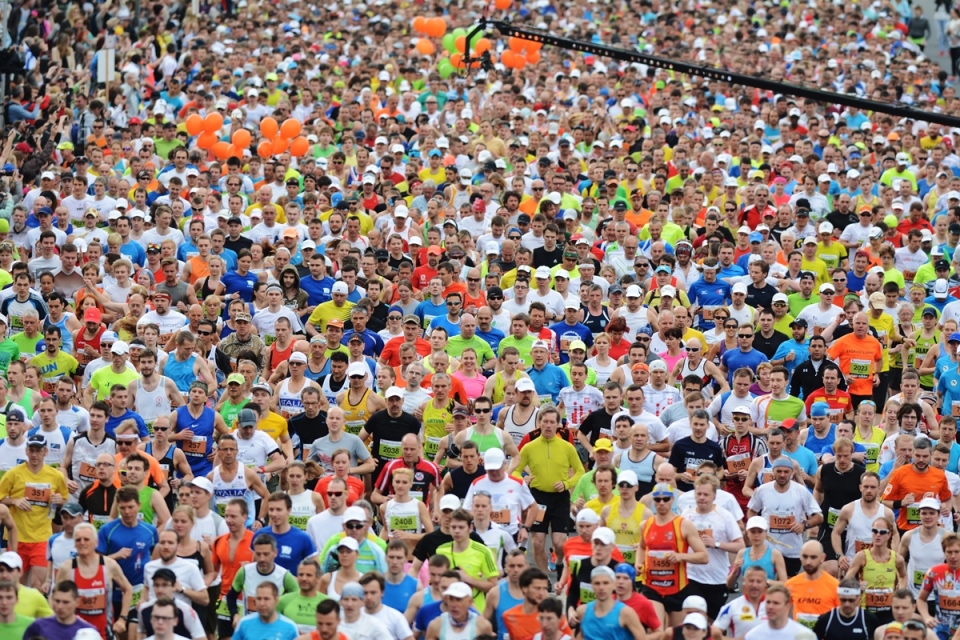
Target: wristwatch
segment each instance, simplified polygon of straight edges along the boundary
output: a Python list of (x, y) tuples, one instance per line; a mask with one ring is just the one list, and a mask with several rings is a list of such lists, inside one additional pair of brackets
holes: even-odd
[(720, 549), (720, 543), (719, 541), (715, 541), (714, 544), (714, 548), (716, 549)]

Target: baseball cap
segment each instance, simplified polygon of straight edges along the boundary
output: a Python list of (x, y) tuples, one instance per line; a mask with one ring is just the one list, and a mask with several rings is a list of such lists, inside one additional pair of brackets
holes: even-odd
[(84, 509), (79, 503), (75, 502), (68, 502), (61, 507), (61, 512), (64, 512), (72, 516), (80, 516), (84, 514)]
[(387, 389), (384, 395), (385, 399), (398, 398), (403, 398), (404, 396), (403, 389), (397, 386), (392, 386)]
[(610, 545), (615, 543), (615, 535), (612, 529), (605, 527), (598, 527), (593, 533), (591, 537), (591, 541), (598, 541), (603, 544)]
[(462, 505), (460, 500), (455, 494), (446, 494), (439, 500), (439, 507), (441, 511), (459, 509)]
[(23, 565), (22, 560), (19, 554), (15, 552), (8, 551), (0, 554), (0, 565), (3, 565), (13, 569), (22, 569)]
[[(689, 625), (693, 626), (702, 631), (707, 630), (708, 628), (708, 624), (706, 619), (702, 613), (691, 613), (686, 615), (682, 623), (683, 626)], [(685, 605), (686, 602), (695, 598), (702, 601), (704, 599), (699, 596), (689, 596), (684, 602)]]
[[(933, 509), (939, 511), (941, 507), (941, 503), (937, 498), (931, 497), (925, 497), (919, 502), (917, 506), (918, 510), (926, 508)], [(2, 556), (0, 556), (0, 563), (2, 563)]]
[(674, 497), (675, 493), (674, 487), (668, 484), (664, 483), (657, 483), (653, 488), (651, 493), (652, 497)]
[(611, 441), (607, 438), (601, 438), (596, 441), (594, 447), (594, 451), (600, 451), (613, 452), (613, 446)]
[(240, 384), (245, 384), (245, 379), (242, 374), (238, 373), (232, 373), (227, 377), (226, 381), (228, 385), (233, 383)]
[[(685, 598), (682, 603), (682, 609), (692, 609), (698, 611), (706, 612), (708, 608), (705, 600), (702, 596), (693, 595)], [(689, 617), (696, 614), (690, 614), (686, 617)], [(685, 621), (684, 624), (688, 624)]]
[(353, 362), (348, 366), (346, 374), (347, 378), (354, 376), (366, 376), (369, 372), (369, 368), (365, 363), (361, 362)]
[(750, 517), (747, 522), (745, 528), (746, 530), (755, 529), (761, 529), (765, 531), (768, 530), (769, 527), (766, 519), (759, 515)]
[(591, 509), (585, 508), (579, 511), (575, 519), (577, 523), (597, 524), (601, 521), (599, 515)]
[(639, 482), (638, 478), (636, 474), (633, 470), (628, 470), (623, 471), (618, 474), (617, 479), (617, 484), (625, 483), (631, 486), (638, 486)]
[(473, 592), (470, 586), (463, 582), (453, 582), (441, 595), (461, 599), (473, 597)]
[(490, 471), (494, 471), (502, 469), (505, 463), (505, 454), (500, 448), (492, 448), (483, 453), (483, 465), (485, 470)]
[(214, 489), (212, 482), (204, 476), (195, 476), (189, 483), (185, 483), (187, 486), (196, 487), (201, 489), (213, 495)]
[(869, 303), (871, 307), (876, 310), (884, 309), (885, 305), (885, 297), (883, 293), (878, 291), (873, 293), (869, 297)]
[(812, 404), (810, 413), (811, 417), (827, 417), (829, 414), (829, 404), (825, 402), (816, 402)]
[[(349, 549), (353, 551), (358, 551), (359, 546), (356, 540), (348, 536), (345, 536), (339, 540), (337, 544), (337, 548), (344, 547)], [(362, 587), (361, 590), (362, 593)]]
[(344, 511), (343, 518), (344, 523), (354, 521), (366, 522), (367, 518), (365, 511), (362, 508), (353, 506), (354, 507), (349, 507)]
[(259, 415), (255, 410), (248, 408), (244, 408), (239, 413), (237, 419), (238, 425), (242, 427), (249, 426), (256, 426), (259, 420)]
[(533, 382), (530, 378), (522, 378), (516, 382), (515, 388), (517, 392), (536, 391), (535, 386)]

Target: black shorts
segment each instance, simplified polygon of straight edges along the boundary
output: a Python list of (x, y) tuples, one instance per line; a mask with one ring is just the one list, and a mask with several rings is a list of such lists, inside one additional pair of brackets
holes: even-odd
[[(135, 626), (138, 621), (138, 608), (133, 605), (127, 613), (128, 617), (128, 621), (127, 625), (129, 629)], [(114, 622), (121, 616), (122, 602), (120, 601), (114, 601), (113, 604)]]
[(570, 512), (571, 505), (569, 490), (558, 493), (550, 493), (531, 488), (531, 493), (535, 501), (544, 512), (541, 522), (535, 521), (530, 531), (536, 533), (548, 533), (551, 529), (555, 533), (567, 533), (573, 530)]
[(791, 558), (784, 556), (784, 560), (787, 573), (788, 577), (793, 577), (797, 575), (801, 572), (802, 566), (800, 558)]
[(639, 593), (651, 601), (659, 603), (663, 605), (666, 612), (669, 613), (682, 611), (682, 605), (687, 596), (693, 595), (692, 585), (690, 583), (676, 594), (665, 596), (645, 585), (642, 585)]
[(727, 602), (728, 590), (726, 584), (703, 584), (691, 581), (687, 588), (690, 591), (690, 595), (699, 595), (707, 602), (707, 612), (709, 619), (715, 620), (719, 614), (720, 610)]
[(226, 605), (226, 597), (216, 599), (216, 605), (210, 608), (215, 612), (217, 634), (220, 639), (233, 637), (234, 631), (233, 622)]
[(207, 606), (207, 614), (206, 618), (201, 620), (204, 630), (211, 634), (218, 629), (218, 624), (219, 618), (217, 614), (217, 604), (220, 598), (220, 585), (208, 587), (209, 604)]
[[(819, 527), (817, 539), (823, 547), (825, 557), (825, 561), (834, 561), (838, 560), (838, 555), (834, 552), (831, 539), (833, 528), (828, 526), (824, 521)], [(842, 548), (845, 548), (845, 534), (842, 538)]]

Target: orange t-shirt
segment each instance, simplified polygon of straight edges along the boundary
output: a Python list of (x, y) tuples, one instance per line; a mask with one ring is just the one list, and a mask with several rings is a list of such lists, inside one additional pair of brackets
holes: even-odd
[[(159, 487), (167, 479), (166, 475), (159, 462), (156, 458), (142, 450), (137, 449), (135, 453), (147, 459), (149, 463), (149, 468), (147, 471), (147, 477), (155, 483)], [(118, 469), (122, 468), (121, 462), (127, 457), (118, 452), (115, 456)]]
[[(353, 476), (348, 476), (346, 480), (347, 482), (347, 505), (350, 506), (362, 496), (364, 492), (364, 486), (363, 481)], [(327, 495), (328, 487), (330, 483), (335, 476), (329, 475), (320, 479), (315, 487), (314, 491), (322, 497), (325, 507), (329, 508), (329, 499)]]
[[(888, 483), (882, 495), (883, 500), (901, 500), (909, 494), (913, 494), (915, 503), (919, 503), (923, 498), (934, 497), (943, 502), (949, 501), (952, 495), (944, 471), (929, 466), (926, 472), (919, 473), (912, 464), (898, 468), (891, 473)], [(897, 518), (897, 525), (900, 530), (907, 530), (913, 529), (920, 525), (919, 509), (914, 506), (905, 506), (900, 508)]]
[(237, 572), (245, 564), (253, 561), (253, 553), (251, 547), (254, 534), (249, 529), (244, 532), (244, 536), (235, 548), (233, 562), (230, 561), (230, 533), (224, 534), (215, 539), (212, 548), (213, 559), (220, 563), (222, 579), (221, 588), (221, 597), (225, 597), (230, 590)]
[(838, 580), (823, 570), (819, 578), (812, 580), (808, 578), (805, 572), (788, 579), (784, 584), (791, 594), (794, 612), (794, 620), (811, 629), (819, 616), (841, 606), (837, 594)]
[[(535, 607), (530, 614), (523, 611), (524, 604), (519, 604), (504, 612), (502, 617), (506, 632), (512, 640), (533, 640), (534, 636), (542, 631), (538, 618), (538, 612)], [(560, 634), (573, 635), (564, 615), (560, 622)]]
[(841, 370), (848, 379), (848, 392), (852, 395), (866, 396), (873, 394), (873, 374), (880, 372), (875, 363), (882, 360), (883, 354), (882, 346), (878, 340), (869, 335), (861, 339), (851, 332), (835, 341), (828, 352), (830, 359), (838, 362)]

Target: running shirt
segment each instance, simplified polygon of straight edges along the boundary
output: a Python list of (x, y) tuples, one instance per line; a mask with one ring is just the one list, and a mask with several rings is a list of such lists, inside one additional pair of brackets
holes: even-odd
[(946, 476), (942, 470), (930, 467), (923, 473), (917, 472), (912, 464), (897, 468), (888, 478), (888, 483), (880, 499), (894, 501), (901, 500), (912, 493), (916, 501), (913, 505), (899, 509), (897, 517), (897, 525), (900, 530), (904, 531), (916, 528), (920, 523), (919, 507), (914, 506), (926, 497), (936, 497), (942, 502), (948, 502), (952, 496)]
[(681, 532), (682, 517), (675, 517), (665, 525), (657, 524), (655, 517), (650, 517), (643, 526), (643, 539), (646, 556), (644, 566), (644, 574), (643, 583), (648, 587), (664, 597), (677, 594), (687, 586), (688, 580), (686, 563), (673, 563), (665, 559), (669, 553), (686, 553), (688, 546)]
[(938, 606), (938, 612), (937, 617), (942, 627), (949, 628), (949, 637), (952, 637), (960, 625), (960, 570), (951, 570), (946, 563), (933, 566), (927, 572), (923, 581), (921, 590), (929, 593), (932, 599), (936, 601)]
[(837, 594), (838, 579), (823, 570), (816, 580), (811, 580), (805, 572), (788, 579), (784, 584), (791, 593), (794, 612), (794, 619), (799, 623), (811, 629), (816, 623), (820, 615), (840, 606), (839, 598)]

